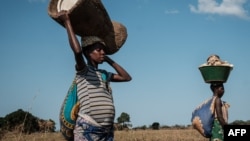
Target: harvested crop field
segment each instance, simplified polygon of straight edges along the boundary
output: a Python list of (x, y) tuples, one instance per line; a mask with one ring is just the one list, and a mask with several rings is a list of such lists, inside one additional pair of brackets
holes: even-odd
[[(199, 134), (196, 130), (192, 129), (167, 129), (165, 130), (139, 130), (119, 131), (115, 131), (115, 141), (207, 141), (210, 139), (205, 138)], [(28, 135), (21, 134), (19, 133), (6, 133), (0, 140), (1, 141), (65, 141), (61, 134), (58, 132), (54, 132), (56, 133), (36, 133)]]

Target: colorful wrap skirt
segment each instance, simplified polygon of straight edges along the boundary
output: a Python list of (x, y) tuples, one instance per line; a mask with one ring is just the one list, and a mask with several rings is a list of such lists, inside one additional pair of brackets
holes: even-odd
[(223, 129), (218, 120), (216, 119), (215, 118), (213, 125), (212, 131), (212, 135), (210, 139), (210, 141), (224, 141), (224, 134)]
[(110, 128), (104, 127), (103, 127), (92, 119), (92, 118), (87, 115), (79, 115), (77, 119), (76, 124), (74, 131), (74, 141), (113, 141), (114, 135), (113, 124)]

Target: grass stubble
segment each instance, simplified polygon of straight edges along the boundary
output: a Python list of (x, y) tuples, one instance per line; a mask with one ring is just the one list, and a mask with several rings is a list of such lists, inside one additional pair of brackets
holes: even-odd
[[(115, 131), (114, 140), (117, 141), (209, 141), (209, 139), (202, 136), (195, 130), (193, 129), (173, 129), (151, 130), (147, 129), (149, 130), (139, 130), (119, 131)], [(22, 134), (20, 137), (20, 133), (13, 132), (9, 132), (4, 135), (0, 141), (66, 141), (63, 137), (60, 132), (49, 133), (43, 132), (45, 133), (42, 133)]]

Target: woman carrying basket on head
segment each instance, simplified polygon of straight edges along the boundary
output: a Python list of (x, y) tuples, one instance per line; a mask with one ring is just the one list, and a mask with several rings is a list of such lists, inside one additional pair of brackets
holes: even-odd
[[(115, 109), (111, 89), (108, 82), (124, 82), (129, 81), (132, 79), (128, 72), (122, 67), (105, 54), (105, 49), (106, 45), (102, 39), (96, 36), (89, 36), (81, 38), (82, 44), (79, 43), (71, 25), (71, 22), (67, 11), (62, 11), (58, 13), (58, 17), (64, 24), (67, 31), (69, 42), (75, 58), (76, 64), (75, 66), (76, 72), (75, 80), (77, 85), (77, 96), (80, 104), (79, 109), (78, 116), (76, 120), (76, 124), (74, 128), (74, 141), (113, 141), (113, 126), (115, 115)], [(98, 69), (98, 65), (104, 62), (108, 63), (112, 67), (113, 67), (116, 73), (107, 72), (106, 70)], [(84, 56), (86, 59), (85, 61)]]
[(213, 97), (215, 97), (214, 104), (215, 111), (214, 109), (215, 115), (214, 121), (213, 123), (211, 136), (210, 141), (223, 141), (224, 139), (224, 125), (228, 124), (228, 109), (229, 105), (225, 102), (221, 100), (224, 94), (224, 87), (223, 83), (215, 82), (214, 82), (210, 84), (210, 87), (213, 93)]

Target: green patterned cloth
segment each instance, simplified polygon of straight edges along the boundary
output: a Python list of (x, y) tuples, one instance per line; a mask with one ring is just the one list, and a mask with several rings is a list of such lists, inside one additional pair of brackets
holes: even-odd
[(210, 141), (224, 141), (224, 134), (223, 129), (218, 120), (219, 119), (215, 119), (213, 125), (212, 131), (212, 135), (210, 139)]

